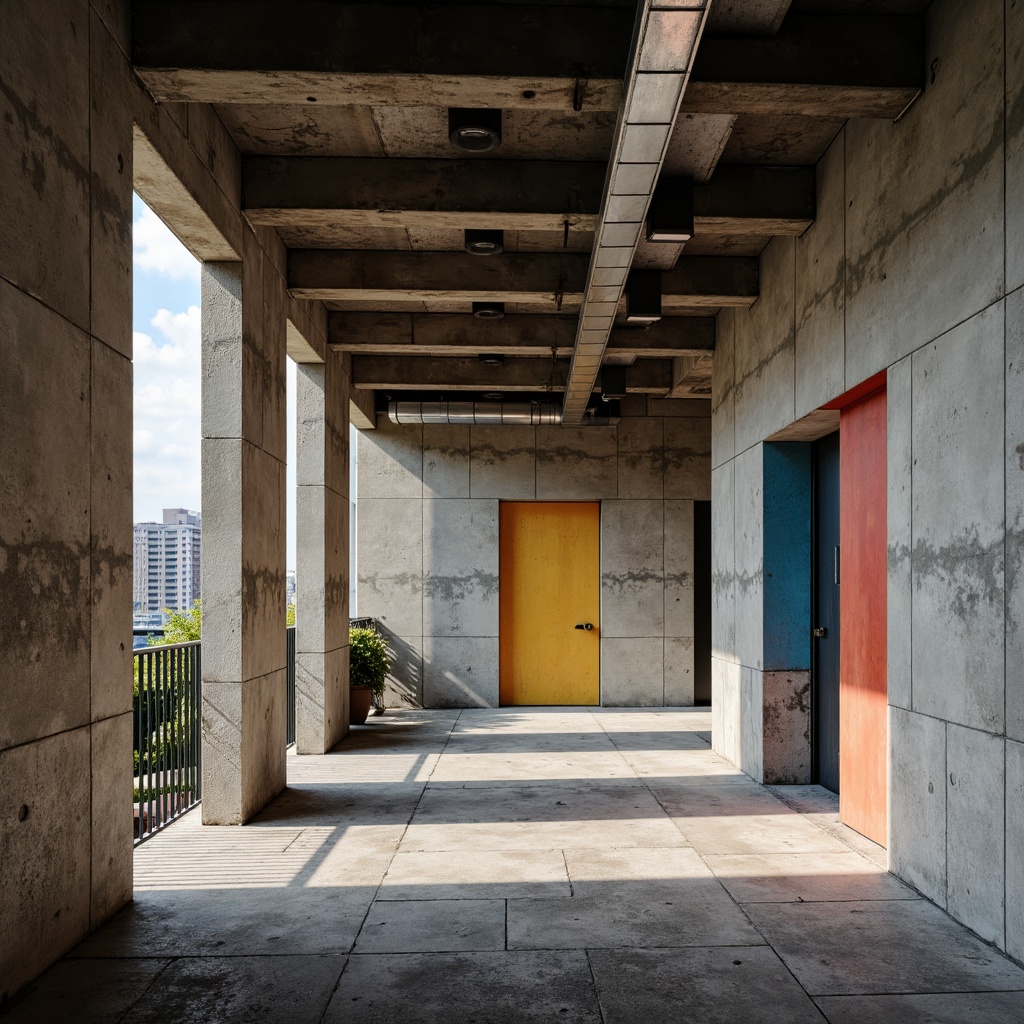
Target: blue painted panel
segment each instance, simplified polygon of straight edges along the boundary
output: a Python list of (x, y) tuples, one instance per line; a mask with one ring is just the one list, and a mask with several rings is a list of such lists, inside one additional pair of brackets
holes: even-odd
[(812, 491), (811, 445), (806, 443), (779, 442), (763, 444), (764, 670), (809, 670), (811, 666), (811, 529)]

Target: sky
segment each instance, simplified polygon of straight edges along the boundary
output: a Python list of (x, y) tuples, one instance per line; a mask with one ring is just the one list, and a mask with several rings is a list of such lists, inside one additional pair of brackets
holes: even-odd
[[(200, 264), (137, 195), (133, 203), (134, 462), (134, 521), (161, 521), (163, 507), (201, 510), (200, 444)], [(287, 361), (287, 568), (295, 568), (295, 365)]]

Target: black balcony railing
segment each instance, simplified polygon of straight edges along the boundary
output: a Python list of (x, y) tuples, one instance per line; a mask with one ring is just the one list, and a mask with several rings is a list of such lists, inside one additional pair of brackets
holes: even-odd
[(135, 673), (134, 724), (134, 777), (135, 839), (136, 845), (201, 800), (201, 642), (195, 642), (140, 648), (134, 652)]
[(286, 690), (287, 694), (286, 741), (287, 746), (294, 744), (296, 736), (296, 631), (295, 626), (288, 626), (286, 630)]

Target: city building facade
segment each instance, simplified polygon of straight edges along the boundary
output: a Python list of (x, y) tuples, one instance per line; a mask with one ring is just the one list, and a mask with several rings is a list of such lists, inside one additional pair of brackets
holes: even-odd
[(163, 510), (163, 521), (134, 524), (133, 550), (133, 602), (135, 626), (140, 628), (164, 624), (167, 612), (189, 610), (201, 596), (201, 513), (178, 508)]

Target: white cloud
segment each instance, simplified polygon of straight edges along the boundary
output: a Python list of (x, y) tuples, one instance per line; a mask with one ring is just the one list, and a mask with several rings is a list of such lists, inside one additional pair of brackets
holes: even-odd
[(139, 270), (153, 272), (176, 279), (190, 280), (198, 284), (200, 275), (200, 264), (189, 252), (151, 209), (144, 207), (139, 217), (133, 224), (133, 246), (134, 266)]
[(158, 519), (164, 506), (200, 509), (200, 309), (191, 305), (186, 312), (175, 314), (161, 308), (150, 321), (155, 330), (153, 336), (139, 331), (134, 334), (134, 432), (135, 454), (134, 504), (136, 521)]

